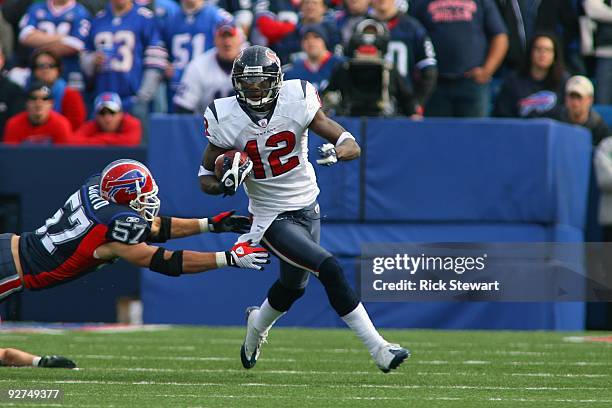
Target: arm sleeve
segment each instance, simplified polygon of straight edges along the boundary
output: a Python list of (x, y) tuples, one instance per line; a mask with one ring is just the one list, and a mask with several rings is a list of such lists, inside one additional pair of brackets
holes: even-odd
[(50, 119), (56, 121), (53, 125), (53, 138), (54, 144), (63, 145), (68, 144), (72, 144), (74, 137), (70, 123), (67, 119), (60, 114), (57, 114), (56, 119)]
[(584, 4), (584, 8), (587, 16), (594, 20), (603, 22), (612, 23), (612, 7), (606, 5), (603, 0), (585, 0)]
[(415, 101), (408, 87), (399, 73), (395, 67), (390, 72), (392, 79), (392, 83), (394, 84), (392, 89), (395, 89), (395, 97), (398, 105), (396, 111), (400, 112), (407, 116), (409, 116), (415, 113)]
[(149, 102), (153, 97), (161, 81), (162, 77), (162, 72), (157, 69), (145, 69), (140, 87), (137, 92), (137, 96), (140, 101)]
[(160, 35), (157, 25), (152, 22), (146, 25), (147, 29), (145, 31), (143, 48), (145, 48), (144, 53), (144, 58), (143, 62), (145, 70), (152, 69), (163, 71), (166, 67), (168, 59), (168, 54)]
[(68, 46), (80, 51), (84, 50), (85, 46), (85, 41), (87, 38), (91, 27), (91, 23), (88, 14), (76, 20), (72, 24), (71, 29), (68, 35), (64, 38), (63, 43)]
[(16, 117), (13, 117), (8, 120), (5, 128), (3, 140), (4, 144), (20, 144), (22, 139), (21, 134), (22, 132), (19, 131), (19, 123)]
[(486, 34), (489, 39), (494, 37), (500, 34), (507, 34), (507, 30), (502, 18), (501, 14), (497, 6), (493, 0), (483, 0), (484, 23), (484, 27)]
[(211, 110), (210, 106), (207, 107), (204, 115), (205, 127), (205, 134), (209, 142), (216, 146), (220, 148), (227, 149), (233, 149), (233, 143), (224, 133), (219, 125), (217, 120)]
[(62, 114), (67, 118), (71, 125), (71, 129), (75, 131), (86, 121), (86, 110), (84, 102), (79, 92), (70, 88), (66, 88), (62, 102)]
[(257, 28), (258, 28), (262, 35), (264, 35), (271, 44), (275, 44), (289, 34), (295, 31), (296, 25), (290, 22), (280, 21), (275, 20), (271, 16), (267, 15), (263, 15), (258, 17), (256, 21)]
[(30, 33), (32, 33), (36, 28), (37, 20), (35, 14), (33, 11), (34, 4), (32, 7), (28, 8), (27, 12), (23, 15), (19, 22), (19, 33), (18, 38), (21, 43)]
[(173, 99), (174, 104), (190, 111), (193, 112), (197, 111), (198, 102), (202, 102), (202, 90), (201, 85), (204, 79), (200, 77), (197, 65), (199, 59), (195, 59), (187, 65), (186, 69), (181, 79), (181, 82)]

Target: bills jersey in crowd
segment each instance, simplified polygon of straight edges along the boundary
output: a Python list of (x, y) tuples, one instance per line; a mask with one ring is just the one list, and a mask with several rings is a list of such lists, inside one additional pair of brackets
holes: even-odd
[(344, 61), (344, 58), (328, 52), (327, 56), (321, 64), (317, 67), (313, 66), (307, 59), (299, 59), (294, 62), (283, 67), (284, 77), (285, 80), (294, 79), (302, 79), (309, 82), (320, 92), (324, 90), (328, 85), (333, 71), (336, 66)]
[(168, 50), (170, 60), (173, 67), (173, 75), (170, 81), (169, 101), (171, 101), (180, 83), (184, 71), (190, 61), (199, 55), (214, 47), (214, 36), (216, 28), (219, 24), (232, 21), (233, 16), (227, 12), (213, 5), (205, 4), (201, 9), (192, 14), (187, 14), (182, 10), (167, 20), (162, 33), (162, 38)]
[(253, 163), (253, 173), (245, 181), (245, 189), (249, 197), (249, 211), (256, 216), (262, 214), (296, 210), (301, 209), (313, 203), (319, 193), (314, 170), (307, 157), (308, 127), (321, 106), (320, 100), (316, 90), (309, 82), (298, 80), (284, 81), (274, 108), (263, 118), (258, 118), (240, 104), (235, 96), (216, 100), (205, 111), (206, 136), (211, 144), (224, 149), (234, 149), (247, 152)]
[(410, 86), (416, 71), (424, 69), (428, 67), (437, 65), (436, 58), (433, 45), (424, 27), (413, 17), (400, 13), (386, 23), (390, 33), (390, 39), (386, 59), (393, 62), (401, 76), (405, 78)]
[[(24, 273), (25, 286), (29, 289), (39, 289), (67, 282), (109, 263), (109, 261), (96, 259), (95, 250), (101, 245), (114, 241), (130, 245), (145, 242), (150, 232), (150, 227), (147, 221), (130, 207), (116, 204), (103, 199), (100, 194), (100, 175), (95, 175), (69, 197), (63, 206), (36, 231), (23, 234), (19, 242), (19, 254)], [(123, 178), (113, 181), (116, 185), (116, 189), (136, 188), (136, 180), (141, 181), (143, 174), (131, 172), (126, 174)]]
[(86, 42), (86, 50), (91, 51), (99, 51), (105, 54), (106, 60), (101, 69), (95, 76), (95, 95), (105, 91), (114, 92), (120, 95), (127, 107), (130, 103), (130, 97), (135, 95), (140, 86), (143, 73), (145, 69), (165, 69), (167, 54), (160, 36), (152, 11), (145, 7), (135, 6), (124, 15), (115, 17), (108, 5), (107, 8), (97, 14), (92, 23), (91, 32)]
[(227, 97), (234, 94), (234, 90), (231, 78), (231, 72), (232, 64), (227, 62), (224, 67), (217, 57), (217, 49), (213, 48), (203, 54), (196, 57), (188, 64), (176, 93), (173, 99), (173, 103), (185, 109), (201, 114), (203, 114), (207, 106), (216, 99)]
[(57, 7), (49, 0), (46, 2), (36, 3), (29, 7), (19, 24), (20, 30), (19, 39), (23, 40), (34, 30), (39, 30), (48, 34), (64, 36), (63, 43), (77, 51), (75, 55), (63, 57), (63, 77), (70, 86), (80, 90), (84, 90), (84, 82), (80, 66), (78, 53), (84, 49), (84, 44), (90, 30), (90, 15), (86, 8), (75, 1), (69, 1), (64, 7)]

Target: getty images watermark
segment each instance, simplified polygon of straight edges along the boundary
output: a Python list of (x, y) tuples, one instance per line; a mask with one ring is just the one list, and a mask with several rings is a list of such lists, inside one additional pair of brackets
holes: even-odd
[(457, 243), (413, 244), (370, 244), (362, 246), (362, 255), (360, 261), (360, 288), (362, 299), (368, 301), (612, 301), (612, 244), (556, 243)]
[[(380, 275), (387, 271), (402, 271), (411, 275), (415, 275), (419, 272), (436, 271), (451, 271), (457, 275), (462, 275), (467, 272), (482, 271), (486, 268), (487, 253), (477, 257), (467, 256), (463, 257), (441, 256), (427, 256), (423, 254), (415, 256), (404, 253), (385, 257), (374, 257), (372, 271), (376, 275)], [(463, 281), (459, 279), (451, 279), (447, 281), (443, 279), (402, 279), (398, 281), (386, 282), (382, 277), (373, 281), (373, 289), (377, 291), (391, 290), (410, 291), (463, 291), (467, 290), (474, 291), (499, 291), (499, 281)]]

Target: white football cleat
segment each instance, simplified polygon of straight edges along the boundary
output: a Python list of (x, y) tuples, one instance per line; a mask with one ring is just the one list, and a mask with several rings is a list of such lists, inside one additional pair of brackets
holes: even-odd
[(406, 358), (410, 357), (410, 351), (401, 347), (399, 344), (385, 343), (379, 347), (377, 351), (374, 353), (373, 357), (378, 368), (387, 374), (392, 369), (396, 369)]
[(268, 332), (261, 333), (254, 327), (253, 322), (260, 311), (258, 306), (252, 306), (246, 309), (246, 313), (247, 331), (244, 342), (240, 351), (242, 366), (246, 369), (254, 367), (260, 354), (262, 344), (267, 342), (267, 338)]

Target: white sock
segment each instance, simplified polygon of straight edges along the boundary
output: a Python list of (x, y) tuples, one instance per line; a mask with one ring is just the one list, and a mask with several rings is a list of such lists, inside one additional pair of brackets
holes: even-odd
[(259, 333), (263, 333), (270, 329), (273, 325), (285, 312), (281, 312), (273, 308), (269, 303), (267, 297), (262, 304), (259, 313), (254, 320), (253, 325)]
[(32, 362), (32, 366), (34, 367), (38, 367), (38, 365), (41, 359), (41, 357), (37, 356), (38, 357), (34, 357)]
[(341, 317), (344, 321), (355, 333), (367, 348), (371, 355), (373, 355), (380, 345), (386, 343), (383, 337), (378, 332), (371, 321), (367, 312), (360, 301), (360, 303), (354, 310), (344, 316)]

